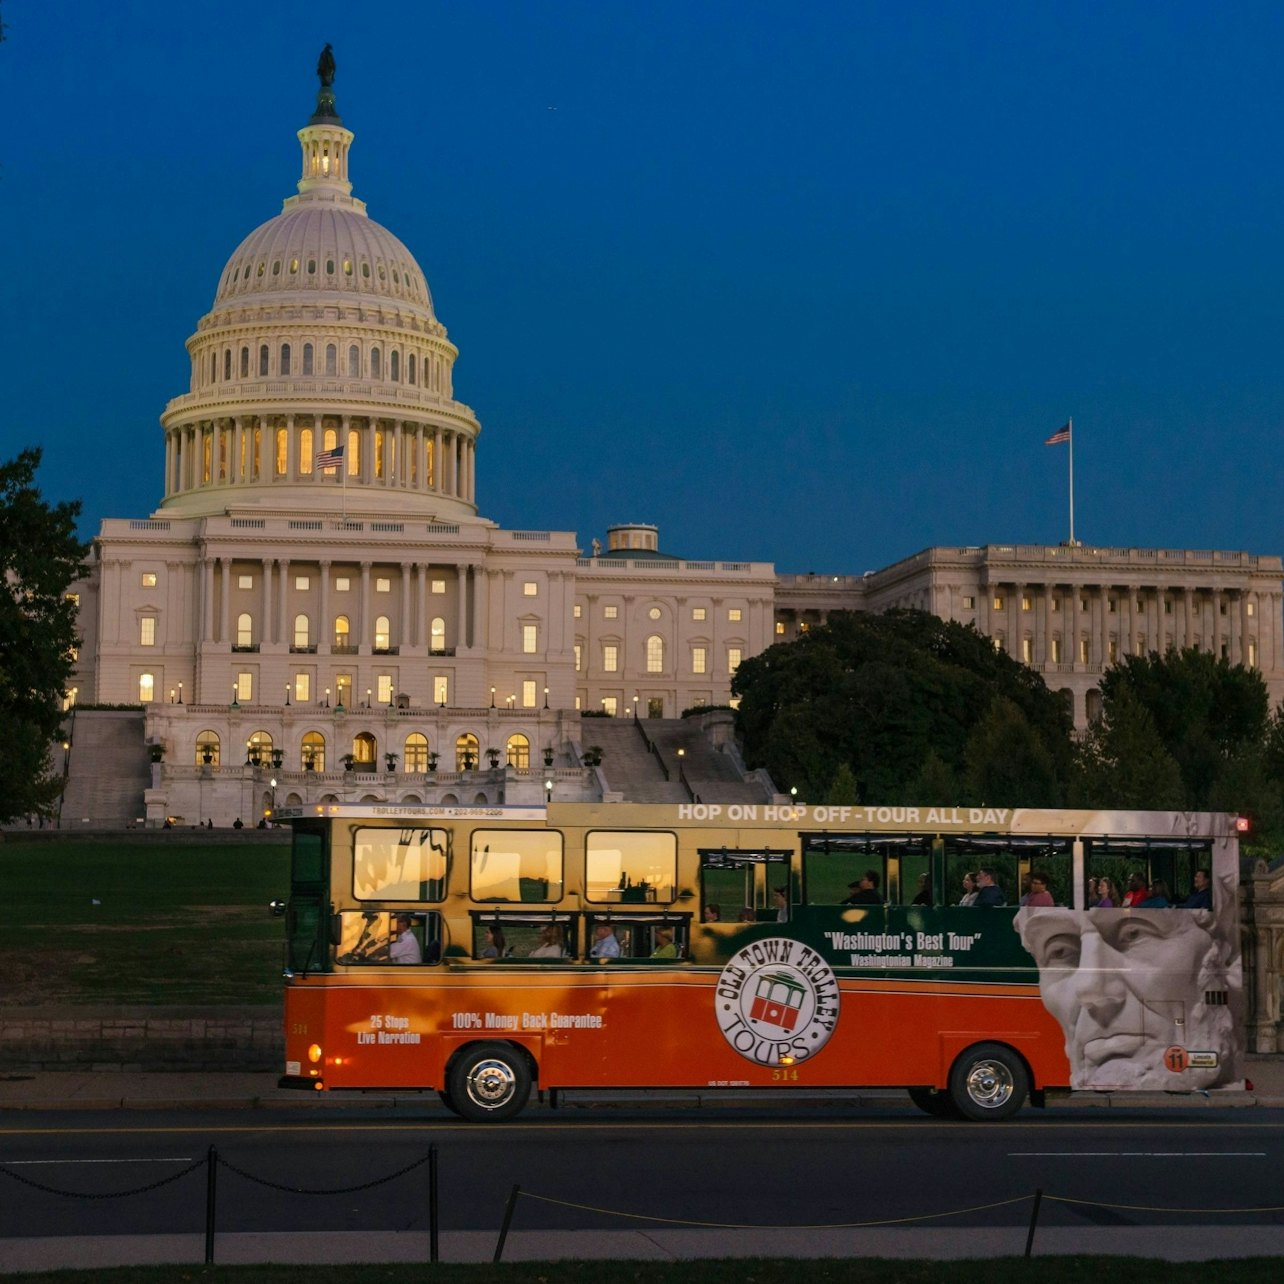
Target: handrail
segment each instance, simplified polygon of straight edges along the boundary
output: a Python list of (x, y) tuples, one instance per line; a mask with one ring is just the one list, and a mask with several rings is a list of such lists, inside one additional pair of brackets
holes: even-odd
[(636, 703), (633, 708), (633, 722), (641, 737), (648, 752), (654, 756), (664, 776), (666, 783), (672, 779), (669, 769), (665, 763), (657, 745), (647, 734), (638, 716)]

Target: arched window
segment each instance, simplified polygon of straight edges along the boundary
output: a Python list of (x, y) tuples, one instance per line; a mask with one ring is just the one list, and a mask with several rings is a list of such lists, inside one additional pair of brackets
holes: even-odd
[(305, 427), (300, 430), (299, 437), (299, 472), (303, 475), (310, 475), (313, 471), (313, 430), (309, 427)]
[(398, 382), (400, 377), (400, 359), (399, 352), (394, 350), (390, 355), (389, 362), (389, 377), (392, 382)]
[(230, 349), (226, 349), (224, 355), (224, 374), (223, 376), (225, 381), (230, 381), (232, 372), (232, 354)]
[(355, 736), (353, 743), (352, 753), (357, 764), (364, 767), (371, 768), (375, 765), (377, 758), (377, 743), (375, 738), (371, 733), (363, 732)]
[(309, 634), (310, 630), (309, 619), (306, 614), (297, 614), (294, 620), (293, 634), (295, 647), (309, 647)]
[(139, 677), (139, 689), (138, 696), (140, 704), (154, 701), (155, 695), (155, 679), (152, 673), (142, 673)]
[(270, 766), (273, 746), (273, 739), (270, 733), (263, 731), (256, 731), (247, 739), (247, 763), (252, 766)]
[(288, 459), (288, 431), (284, 428), (278, 428), (275, 433), (274, 468), (274, 473), (277, 477), (286, 475)]
[(377, 617), (375, 622), (374, 647), (376, 651), (386, 651), (391, 647), (390, 636), (390, 622), (389, 617), (382, 615)]
[(291, 349), (289, 344), (282, 344), (280, 350), (279, 374), (283, 376), (291, 374)]
[(506, 752), (507, 766), (517, 769), (530, 769), (530, 744), (528, 738), (523, 734), (518, 733), (510, 736), (507, 741)]
[(474, 770), (479, 764), (479, 743), (477, 737), (471, 733), (463, 733), (456, 739), (456, 771)]
[(203, 765), (216, 766), (220, 765), (220, 739), (217, 733), (211, 730), (205, 730), (197, 735), (195, 749), (195, 761), (198, 766)]
[(260, 377), (266, 377), (269, 372), (269, 350), (267, 344), (261, 344), (259, 350), (259, 368), (258, 372)]
[(339, 614), (334, 621), (334, 645), (336, 649), (349, 647), (350, 623), (348, 617)]
[(646, 672), (651, 673), (662, 673), (664, 669), (664, 642), (662, 637), (658, 635), (651, 635), (646, 642)]
[(305, 343), (303, 347), (302, 356), (302, 374), (306, 376), (311, 376), (314, 372), (314, 351), (312, 343)]
[(252, 645), (252, 616), (248, 613), (240, 613), (237, 618), (237, 646), (248, 647)]
[(349, 347), (348, 358), (348, 375), (352, 378), (360, 378), (361, 366), (360, 351), (358, 346), (354, 344)]
[(382, 367), (381, 350), (377, 347), (371, 349), (370, 359), (371, 365), (371, 378), (376, 379), (382, 379)]
[(249, 351), (248, 347), (243, 346), (240, 353), (240, 378), (247, 378), (249, 374)]
[(443, 617), (433, 617), (430, 626), (430, 652), (444, 652), (446, 648), (445, 637), (445, 622)]
[(326, 348), (325, 357), (325, 374), (329, 376), (333, 376), (337, 375), (337, 349), (335, 344), (328, 344)]
[(359, 477), (362, 469), (361, 452), (362, 434), (358, 429), (350, 428), (347, 436), (345, 467), (347, 476)]
[(307, 733), (302, 737), (301, 748), (301, 759), (304, 770), (324, 771), (326, 747), (324, 736), (318, 732), (313, 731)]
[(416, 384), (416, 358), (413, 353), (408, 355), (407, 362), (408, 383), (412, 385)]
[(403, 770), (408, 773), (425, 773), (428, 768), (429, 744), (427, 737), (421, 733), (415, 732), (408, 735), (405, 741), (403, 759)]

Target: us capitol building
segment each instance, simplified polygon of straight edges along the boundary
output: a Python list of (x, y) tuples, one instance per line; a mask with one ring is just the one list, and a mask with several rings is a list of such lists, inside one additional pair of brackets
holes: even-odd
[(1098, 710), (1100, 673), (1121, 655), (1195, 644), (1260, 669), (1276, 702), (1284, 695), (1280, 557), (1244, 553), (1032, 545), (933, 548), (866, 575), (778, 574), (770, 563), (678, 558), (662, 551), (654, 526), (621, 523), (584, 551), (571, 531), (502, 530), (477, 508), (478, 417), (454, 395), (456, 348), (436, 314), (425, 275), (406, 245), (368, 216), (349, 179), (352, 132), (342, 123), (324, 62), (315, 114), (298, 133), (303, 159), (297, 194), (237, 246), (218, 279), (213, 305), (189, 340), (191, 387), (164, 409), (164, 497), (150, 518), (105, 520), (78, 595), (82, 638), (67, 705), (142, 705), (143, 715), (81, 714), (77, 737), (118, 715), (118, 746), (101, 727), (97, 795), (82, 787), (73, 823), (106, 813), (113, 764), (135, 758), (147, 765), (125, 812), (147, 821), (256, 818), (271, 805), (327, 799), (468, 803), (614, 796), (610, 761), (594, 766), (587, 710), (657, 724), (695, 706), (727, 704), (731, 677), (740, 661), (823, 622), (831, 610), (912, 606), (974, 625), (1064, 693), (1082, 727)]

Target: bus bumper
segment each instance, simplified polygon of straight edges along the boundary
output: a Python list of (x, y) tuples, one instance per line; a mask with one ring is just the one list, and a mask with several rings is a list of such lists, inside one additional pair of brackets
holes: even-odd
[(277, 1087), (284, 1089), (297, 1089), (311, 1091), (320, 1091), (323, 1086), (320, 1080), (300, 1075), (285, 1074), (278, 1079)]

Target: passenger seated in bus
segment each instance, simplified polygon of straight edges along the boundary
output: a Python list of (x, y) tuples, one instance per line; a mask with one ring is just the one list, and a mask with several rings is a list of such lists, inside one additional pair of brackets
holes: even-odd
[(1191, 909), (1212, 909), (1211, 886), (1211, 876), (1209, 870), (1202, 868), (1196, 870), (1193, 877), (1194, 889), (1190, 895), (1182, 902), (1181, 907)]
[(970, 906), (975, 903), (978, 890), (974, 873), (965, 872), (962, 876), (963, 895), (959, 902), (960, 907)]
[(1168, 891), (1167, 883), (1157, 878), (1150, 886), (1148, 896), (1140, 902), (1139, 908), (1169, 908), (1172, 904)]
[(1001, 907), (1006, 905), (1006, 899), (1002, 890), (995, 880), (994, 870), (989, 867), (981, 867), (978, 871), (976, 880), (978, 889), (976, 898), (972, 905), (979, 907)]
[(421, 964), (424, 960), (423, 948), (413, 929), (413, 920), (409, 914), (399, 914), (394, 917), (394, 933), (389, 949), (389, 957), (392, 962), (399, 964)]
[(757, 922), (757, 916), (755, 911), (752, 906), (745, 906), (740, 911), (738, 915), (738, 921), (742, 923), (749, 922)]
[(882, 905), (883, 901), (877, 890), (880, 880), (880, 874), (874, 870), (867, 870), (861, 877), (848, 885), (848, 889), (851, 894), (840, 903), (844, 905), (869, 904)]
[(721, 918), (720, 905), (712, 902), (705, 905), (703, 912), (703, 921), (708, 922), (720, 922)]
[(1086, 903), (1088, 908), (1115, 908), (1120, 907), (1120, 896), (1113, 880), (1108, 877), (1102, 877), (1095, 880), (1097, 896), (1095, 900), (1089, 899)]
[(618, 958), (621, 953), (620, 943), (616, 937), (613, 926), (607, 922), (600, 922), (595, 926), (594, 931), (595, 940), (589, 951), (591, 958)]
[(655, 948), (651, 954), (651, 958), (675, 958), (679, 956), (674, 940), (674, 933), (672, 929), (664, 927), (657, 927), (654, 932)]
[(788, 921), (788, 890), (786, 886), (773, 889), (772, 895), (776, 921), (783, 922)]
[(562, 958), (566, 956), (563, 928), (558, 924), (547, 924), (540, 932), (538, 945), (530, 951), (528, 958)]
[(932, 903), (932, 893), (930, 877), (927, 873), (921, 873), (918, 878), (917, 892), (910, 904), (929, 907)]
[(1039, 871), (1031, 873), (1030, 880), (1030, 891), (1024, 901), (1025, 905), (1029, 907), (1052, 907), (1055, 903), (1049, 888), (1049, 877), (1046, 873)]
[(1144, 876), (1137, 871), (1129, 875), (1127, 882), (1127, 889), (1122, 902), (1123, 907), (1137, 907), (1149, 896), (1149, 890)]
[(502, 927), (498, 925), (486, 925), (485, 930), (485, 941), (477, 957), (484, 958), (495, 958), (506, 957), (509, 952)]

